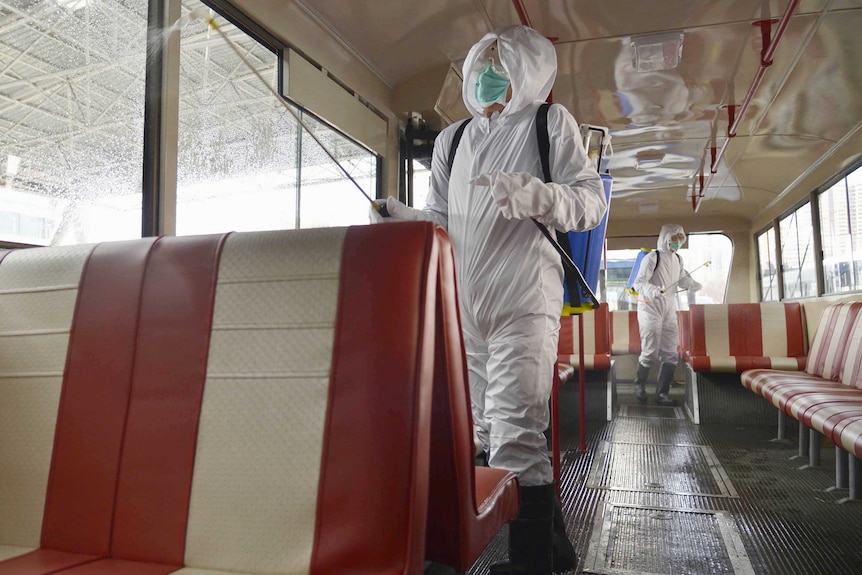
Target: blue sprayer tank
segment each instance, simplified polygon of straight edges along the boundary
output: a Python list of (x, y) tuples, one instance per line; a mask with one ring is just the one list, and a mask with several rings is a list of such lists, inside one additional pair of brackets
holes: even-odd
[[(606, 232), (611, 197), (612, 177), (608, 174), (600, 174), (608, 206), (608, 210), (599, 225), (591, 230), (582, 232), (569, 232), (568, 234), (571, 250), (571, 255), (574, 262), (578, 267), (591, 290), (595, 293), (598, 286), (598, 280)], [(564, 302), (571, 303), (567, 288), (564, 281)]]

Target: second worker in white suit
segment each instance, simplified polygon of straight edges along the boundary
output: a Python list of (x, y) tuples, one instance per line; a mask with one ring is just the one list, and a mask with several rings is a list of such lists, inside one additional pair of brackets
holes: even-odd
[(473, 417), (491, 466), (517, 472), (521, 486), (521, 513), (510, 525), (509, 562), (492, 566), (491, 573), (522, 573), (538, 575), (575, 568), (576, 559), (557, 503), (557, 521), (553, 520), (556, 497), (544, 430), (548, 427), (550, 395), (563, 300), (563, 268), (558, 254), (529, 218), (559, 230), (588, 230), (598, 225), (608, 208), (600, 177), (586, 155), (577, 122), (563, 106), (551, 105), (548, 115), (552, 183), (544, 183), (536, 133), (536, 112), (549, 95), (556, 76), (556, 52), (551, 42), (529, 27), (516, 26), (487, 34), (470, 49), (463, 66), (463, 99), (473, 118), (464, 130), (450, 171), (447, 159), (459, 122), (442, 131), (434, 145), (430, 194), (425, 210), (414, 210), (389, 197), (386, 207), (393, 219), (422, 219), (434, 221), (448, 229), (454, 250), (470, 382)]
[(672, 406), (677, 402), (669, 397), (669, 389), (678, 360), (677, 290), (685, 289), (697, 291), (703, 286), (691, 278), (684, 268), (682, 259), (677, 252), (685, 243), (686, 237), (683, 227), (676, 224), (665, 224), (661, 229), (657, 243), (657, 249), (647, 254), (641, 262), (633, 286), (638, 295), (637, 313), (642, 350), (639, 357), (635, 383), (635, 397), (641, 403), (645, 403), (647, 398), (645, 387), (651, 365), (660, 364), (657, 382), (655, 400), (657, 405)]

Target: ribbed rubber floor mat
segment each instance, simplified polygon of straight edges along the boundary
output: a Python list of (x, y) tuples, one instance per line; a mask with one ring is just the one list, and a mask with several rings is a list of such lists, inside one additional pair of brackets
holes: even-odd
[(624, 405), (619, 405), (618, 415), (620, 417), (655, 418), (686, 419), (683, 409), (679, 407), (674, 408), (648, 405)]
[[(848, 493), (847, 489), (824, 490), (834, 483), (834, 449), (823, 438), (821, 468), (798, 469), (807, 461), (788, 458), (796, 454), (796, 433), (789, 433), (789, 444), (774, 444), (776, 413), (764, 419), (769, 425), (748, 424), (746, 408), (753, 398), (740, 394), (739, 403), (726, 402), (719, 408), (728, 412), (728, 422), (695, 425), (686, 419), (678, 419), (674, 409), (636, 404), (633, 397), (622, 395), (620, 409), (611, 422), (587, 420), (584, 451), (580, 449), (577, 421), (562, 420), (561, 496), (568, 533), (580, 557), (578, 568), (570, 573), (622, 573), (701, 575), (732, 573), (755, 573), (759, 575), (859, 575), (862, 571), (862, 547), (859, 543), (859, 527), (862, 523), (862, 503), (838, 504)], [(506, 528), (501, 530), (469, 571), (470, 575), (487, 575), (489, 564), (506, 558)], [(656, 529), (639, 535), (650, 524)], [(594, 483), (618, 486), (595, 488)]]
[(754, 571), (739, 537), (732, 517), (727, 512), (719, 511), (680, 510), (617, 505), (603, 502), (597, 511), (583, 573), (625, 575), (710, 573), (715, 574), (754, 575)]
[(615, 443), (603, 441), (599, 445), (587, 486), (591, 488), (672, 493), (678, 494), (735, 497), (737, 493), (723, 471), (710, 447), (699, 445), (655, 445), (628, 443)]
[(619, 442), (630, 443), (659, 444), (705, 444), (699, 427), (692, 425), (687, 419), (635, 417), (620, 417), (614, 419), (612, 423), (612, 431), (614, 440)]

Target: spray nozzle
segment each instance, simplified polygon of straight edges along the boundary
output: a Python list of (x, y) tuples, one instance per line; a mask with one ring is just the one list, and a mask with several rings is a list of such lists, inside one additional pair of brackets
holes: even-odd
[(383, 202), (377, 201), (375, 200), (371, 202), (374, 209), (379, 213), (381, 217), (390, 217), (385, 201)]
[(205, 23), (214, 27), (217, 27), (214, 20), (210, 15), (210, 8), (207, 6), (201, 6), (188, 12), (180, 18), (180, 28), (184, 28), (189, 25), (197, 23)]

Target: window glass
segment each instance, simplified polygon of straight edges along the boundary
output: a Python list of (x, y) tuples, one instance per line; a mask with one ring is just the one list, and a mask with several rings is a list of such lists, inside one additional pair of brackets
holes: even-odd
[(636, 308), (636, 303), (625, 291), (632, 269), (640, 250), (626, 249), (628, 250), (607, 250), (605, 266), (605, 292), (601, 298), (608, 303), (610, 310), (627, 310)]
[[(181, 37), (177, 207), (177, 233), (182, 234), (349, 225), (368, 222), (369, 202), (289, 112), (284, 101), (276, 97), (254, 72), (255, 70), (273, 87), (277, 85), (278, 64), (277, 56), (216, 14), (217, 22), (229, 41), (203, 22), (190, 24), (183, 29)], [(376, 156), (305, 113), (301, 118), (371, 198), (376, 196), (377, 166)], [(184, 0), (183, 12), (203, 6), (196, 0)], [(232, 42), (244, 56), (244, 62), (231, 47)]]
[(822, 193), (818, 197), (818, 205), (820, 213), (820, 225), (822, 238), (824, 285), (825, 293), (837, 293), (862, 289), (862, 245), (860, 245), (860, 224), (862, 224), (862, 202), (859, 197), (862, 193), (862, 170), (858, 169)]
[(759, 267), (760, 295), (762, 301), (778, 301), (779, 297), (777, 279), (777, 261), (775, 255), (775, 233), (773, 228), (769, 228), (768, 230), (757, 237), (757, 243)]
[[(219, 34), (204, 22), (193, 22), (182, 30), (180, 49), (180, 89), (177, 172), (177, 235), (189, 234), (293, 228), (296, 222), (297, 166), (297, 122), (254, 73), (249, 64), (271, 83), (276, 82), (277, 56), (219, 16), (214, 15), (223, 32), (245, 57), (246, 64)], [(193, 10), (203, 5), (195, 0), (183, 2), (183, 11)]]
[[(686, 269), (696, 281), (703, 285), (702, 289), (693, 294), (693, 300), (681, 302), (680, 309), (687, 309), (687, 303), (696, 303), (701, 304), (725, 302), (733, 254), (733, 243), (725, 234), (695, 234), (689, 236), (685, 247), (679, 251)], [(681, 299), (686, 300), (684, 292)]]
[(302, 228), (315, 227), (341, 226), (369, 223), (370, 202), (365, 196), (376, 198), (377, 161), (376, 156), (305, 113), (302, 118), (305, 123), (354, 181), (351, 181), (307, 131), (302, 129), (301, 168), (300, 220)]
[(427, 168), (418, 161), (413, 160), (413, 206), (418, 209), (422, 209), (427, 205), (428, 197), (430, 193), (431, 177), (431, 170)]
[[(685, 268), (695, 280), (703, 286), (701, 290), (692, 293), (682, 290), (676, 294), (679, 309), (688, 309), (689, 303), (723, 303), (725, 299), (733, 254), (733, 246), (731, 240), (723, 234), (694, 234), (688, 236), (685, 247), (679, 250)], [(606, 261), (606, 278), (604, 300), (607, 301), (611, 310), (636, 309), (636, 302), (625, 292), (635, 261), (640, 250), (607, 250)]]
[(0, 153), (0, 241), (42, 245), (63, 245), (140, 237), (144, 97), (147, 27), (147, 0), (84, 0), (77, 2), (17, 2), (2, 14), (2, 47), (0, 59)]
[(792, 299), (817, 296), (816, 271), (813, 237), (813, 232), (810, 203), (806, 203), (788, 216), (779, 221), (780, 253), (782, 267), (783, 289), (783, 298)]

